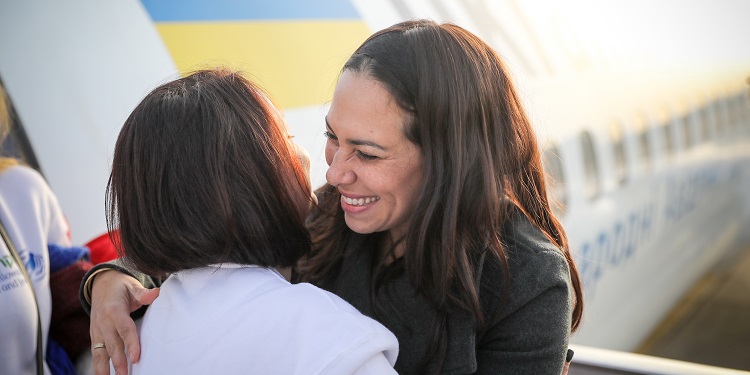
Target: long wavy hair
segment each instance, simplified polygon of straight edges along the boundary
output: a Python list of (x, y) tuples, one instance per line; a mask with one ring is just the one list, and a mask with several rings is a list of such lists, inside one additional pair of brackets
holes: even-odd
[[(515, 206), (557, 246), (567, 261), (576, 298), (572, 319), (572, 330), (580, 324), (583, 307), (582, 288), (577, 269), (569, 250), (565, 232), (551, 210), (539, 149), (533, 129), (504, 65), (498, 54), (481, 39), (459, 26), (422, 20), (399, 23), (376, 33), (367, 39), (348, 60), (343, 70), (367, 75), (383, 84), (413, 120), (406, 128), (406, 138), (420, 147), (424, 160), (425, 178), (405, 242), (404, 267), (412, 285), (430, 301), (440, 314), (458, 308), (472, 312), (480, 326), (485, 321), (480, 304), (475, 265), (480, 253), (486, 249), (507, 267), (500, 229), (508, 222), (511, 208)], [(346, 227), (337, 190), (328, 184), (318, 190), (319, 208), (307, 221), (313, 241), (313, 256), (298, 268), (304, 279), (315, 282), (334, 278), (340, 260), (352, 231)], [(438, 343), (445, 332), (435, 331), (431, 345), (438, 349), (445, 346)], [(369, 234), (367, 243), (381, 241), (382, 233)]]

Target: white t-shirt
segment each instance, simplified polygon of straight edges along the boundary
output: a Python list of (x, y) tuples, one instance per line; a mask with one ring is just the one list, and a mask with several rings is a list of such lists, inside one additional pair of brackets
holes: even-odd
[[(56, 198), (42, 176), (29, 167), (13, 166), (0, 173), (0, 217), (30, 276), (39, 306), (42, 323), (43, 351), (46, 352), (46, 344), (51, 315), (51, 299), (49, 283), (50, 272), (49, 255), (47, 245), (52, 243), (64, 246), (71, 246), (68, 225)], [(36, 374), (36, 359), (37, 315), (33, 297), (25, 279), (4, 241), (0, 241), (0, 374)]]
[(132, 368), (133, 374), (298, 374), (396, 374), (393, 368), (398, 352), (397, 338), (378, 322), (363, 315), (339, 297), (309, 284), (291, 284), (272, 269), (232, 264), (180, 271), (171, 275), (161, 287), (160, 295), (148, 309), (140, 325), (141, 358)]

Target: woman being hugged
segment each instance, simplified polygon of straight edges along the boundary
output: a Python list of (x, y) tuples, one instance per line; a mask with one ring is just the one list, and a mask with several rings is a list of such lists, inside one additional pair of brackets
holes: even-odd
[[(310, 251), (310, 239), (304, 224), (311, 202), (309, 183), (281, 117), (261, 90), (238, 74), (223, 70), (206, 70), (157, 87), (135, 109), (122, 128), (116, 144), (109, 186), (109, 230), (120, 229), (118, 251), (132, 268), (154, 277), (169, 275), (160, 288), (160, 294), (144, 316), (141, 328), (141, 359), (132, 369), (134, 373), (308, 374), (391, 373), (398, 348), (394, 336), (374, 320), (367, 318), (336, 296), (308, 284), (289, 284), (290, 267)], [(94, 355), (102, 355), (107, 349), (103, 342), (94, 342)]]
[(579, 325), (582, 309), (581, 286), (563, 229), (549, 207), (540, 155), (534, 132), (499, 55), (484, 42), (459, 26), (425, 21), (403, 22), (374, 34), (362, 44), (344, 66), (327, 118), (327, 185), (318, 190), (319, 207), (308, 220), (315, 253), (298, 268), (301, 278), (330, 290), (388, 327), (399, 339), (400, 353), (396, 368), (400, 373), (488, 373), (559, 374), (563, 367), (570, 331)]

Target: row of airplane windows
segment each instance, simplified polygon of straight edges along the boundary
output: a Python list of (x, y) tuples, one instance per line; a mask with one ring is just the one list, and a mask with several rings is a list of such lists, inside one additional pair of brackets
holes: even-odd
[[(657, 162), (666, 164), (673, 161), (680, 155), (685, 155), (691, 150), (703, 144), (707, 144), (732, 135), (735, 130), (743, 126), (750, 126), (750, 108), (746, 94), (739, 94), (713, 101), (682, 114), (668, 118), (665, 110), (660, 118), (649, 123), (644, 115), (635, 121), (627, 137), (623, 124), (619, 121), (613, 122), (609, 127), (607, 136), (597, 138), (591, 130), (584, 130), (579, 133), (577, 143), (581, 153), (583, 174), (586, 198), (590, 201), (600, 196), (602, 191), (601, 159), (610, 159), (616, 187), (626, 183), (634, 171), (651, 171)], [(556, 144), (552, 144), (545, 149), (543, 158), (551, 195), (557, 205), (558, 214), (563, 214), (568, 203), (567, 187), (563, 156)], [(606, 158), (597, 155), (596, 140), (609, 143), (599, 148), (600, 152), (611, 152)]]

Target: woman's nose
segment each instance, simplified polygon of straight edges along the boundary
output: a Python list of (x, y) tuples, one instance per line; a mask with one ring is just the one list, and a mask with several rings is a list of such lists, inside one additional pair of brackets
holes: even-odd
[(329, 165), (329, 167), (326, 173), (326, 179), (329, 184), (336, 186), (351, 184), (356, 180), (356, 175), (351, 165), (350, 161), (346, 159), (340, 150), (337, 150), (332, 156)]

